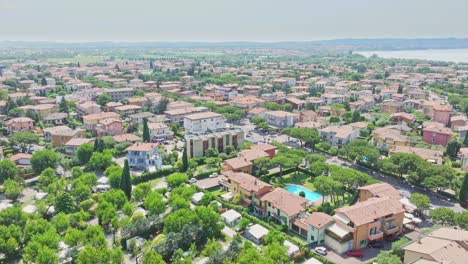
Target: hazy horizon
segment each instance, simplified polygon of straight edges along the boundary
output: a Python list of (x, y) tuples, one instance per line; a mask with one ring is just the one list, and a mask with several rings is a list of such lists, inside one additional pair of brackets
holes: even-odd
[(468, 8), (468, 0), (449, 0), (445, 1), (433, 0), (396, 0), (392, 1), (362, 0), (345, 1), (339, 0), (318, 1), (310, 0), (239, 0), (235, 1), (221, 0), (173, 0), (169, 1), (155, 0), (140, 0), (128, 1), (124, 0), (104, 1), (83, 0), (70, 2), (61, 0), (0, 0), (0, 24), (5, 25), (0, 28), (0, 40), (21, 41), (80, 42), (265, 42), (300, 42), (342, 39), (399, 39), (468, 38), (468, 17), (465, 13)]

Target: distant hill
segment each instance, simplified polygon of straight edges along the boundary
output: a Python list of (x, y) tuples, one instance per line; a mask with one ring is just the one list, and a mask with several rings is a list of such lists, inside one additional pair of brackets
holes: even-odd
[(293, 48), (301, 50), (354, 50), (358, 51), (375, 50), (404, 50), (427, 49), (455, 49), (468, 48), (468, 38), (437, 38), (431, 39), (428, 38), (424, 39), (343, 39), (297, 42), (270, 42), (266, 43), (262, 42), (169, 42), (86, 42), (79, 43), (51, 42), (4, 41), (0, 41), (0, 48), (289, 48)]

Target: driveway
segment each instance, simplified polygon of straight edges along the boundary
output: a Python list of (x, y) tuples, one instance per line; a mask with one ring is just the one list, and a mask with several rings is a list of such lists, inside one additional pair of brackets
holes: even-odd
[(355, 257), (347, 256), (346, 253), (341, 254), (335, 253), (336, 252), (330, 250), (330, 248), (326, 247), (328, 250), (328, 254), (324, 257), (334, 263), (345, 264), (359, 264), (364, 263), (371, 259), (375, 258), (381, 251), (382, 250), (386, 250), (387, 247), (391, 248), (391, 246), (386, 245), (384, 249), (365, 248), (361, 250), (364, 252), (364, 257), (360, 258), (359, 257)]

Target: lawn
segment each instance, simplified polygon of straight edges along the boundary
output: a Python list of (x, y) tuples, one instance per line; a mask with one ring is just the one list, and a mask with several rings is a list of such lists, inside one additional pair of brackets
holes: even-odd
[(298, 171), (297, 175), (294, 171), (293, 173), (288, 174), (279, 179), (279, 183), (286, 185), (290, 184), (294, 184), (303, 186), (312, 191), (315, 191), (315, 188), (313, 184), (313, 180), (307, 175)]

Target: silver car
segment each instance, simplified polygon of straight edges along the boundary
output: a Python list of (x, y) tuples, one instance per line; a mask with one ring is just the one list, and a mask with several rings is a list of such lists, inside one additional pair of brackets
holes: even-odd
[(327, 255), (327, 249), (323, 247), (315, 247), (314, 251), (318, 254), (323, 256)]

